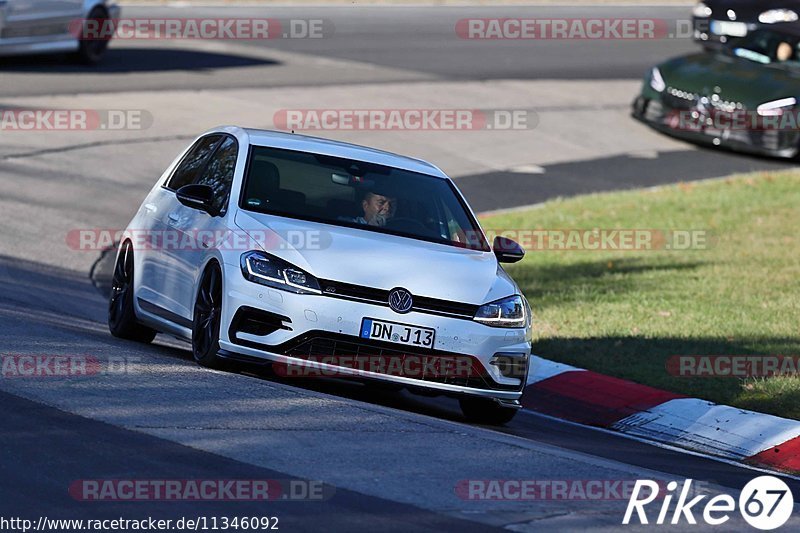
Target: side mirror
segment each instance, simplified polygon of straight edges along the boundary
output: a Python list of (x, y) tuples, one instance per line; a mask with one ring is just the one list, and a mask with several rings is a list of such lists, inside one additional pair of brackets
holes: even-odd
[(525, 252), (523, 248), (519, 244), (512, 240), (501, 236), (496, 236), (493, 245), (493, 250), (497, 258), (499, 263), (514, 263), (518, 262), (524, 258)]
[(180, 203), (188, 207), (204, 211), (216, 217), (213, 207), (214, 194), (212, 189), (209, 185), (195, 184), (190, 184), (182, 187), (175, 193)]

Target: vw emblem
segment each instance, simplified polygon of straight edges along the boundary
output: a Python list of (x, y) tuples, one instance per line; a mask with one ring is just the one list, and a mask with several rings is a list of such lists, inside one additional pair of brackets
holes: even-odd
[(388, 302), (391, 309), (398, 313), (403, 314), (407, 313), (411, 310), (413, 303), (413, 299), (410, 292), (401, 288), (397, 288), (390, 291), (388, 298)]

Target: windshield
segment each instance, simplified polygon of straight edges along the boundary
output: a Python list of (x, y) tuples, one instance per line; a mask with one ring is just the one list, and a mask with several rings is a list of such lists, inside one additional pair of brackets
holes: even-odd
[(240, 204), (241, 209), (403, 236), (460, 247), (484, 251), (491, 251), (478, 225), (448, 180), (395, 168), (355, 160), (266, 147), (253, 147)]
[(752, 61), (764, 64), (771, 64), (791, 66), (800, 66), (800, 50), (798, 50), (798, 37), (783, 33), (767, 30), (753, 32), (739, 42), (733, 50), (734, 55)]

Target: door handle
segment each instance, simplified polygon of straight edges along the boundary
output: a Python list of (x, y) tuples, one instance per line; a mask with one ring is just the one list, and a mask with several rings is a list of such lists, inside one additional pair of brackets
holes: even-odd
[(171, 213), (167, 215), (170, 222), (171, 223), (176, 224), (180, 221), (180, 217), (178, 213)]
[[(149, 213), (153, 213), (157, 211), (157, 206), (154, 204), (149, 203), (144, 205), (144, 209)], [(1, 0), (0, 0), (1, 3), (3, 1)]]

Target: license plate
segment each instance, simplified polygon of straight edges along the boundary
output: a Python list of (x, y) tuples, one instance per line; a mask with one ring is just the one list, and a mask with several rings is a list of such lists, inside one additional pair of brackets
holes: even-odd
[(435, 329), (414, 326), (379, 320), (364, 318), (362, 322), (360, 336), (361, 338), (377, 340), (410, 346), (429, 348), (433, 348), (435, 340)]
[(737, 37), (745, 37), (748, 33), (747, 23), (738, 22), (717, 21), (711, 21), (710, 28), (711, 32), (717, 35), (723, 35)]

